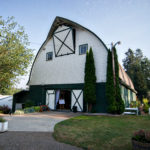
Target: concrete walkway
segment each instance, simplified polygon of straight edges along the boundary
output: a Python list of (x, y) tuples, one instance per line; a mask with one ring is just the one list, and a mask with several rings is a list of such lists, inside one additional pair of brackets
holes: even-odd
[(24, 131), (41, 132), (52, 132), (54, 131), (54, 127), (57, 123), (70, 118), (76, 116), (80, 115), (80, 113), (64, 112), (44, 112), (42, 113), (35, 113), (20, 115), (15, 115), (9, 116), (11, 115), (5, 115), (4, 118), (7, 119), (9, 124), (8, 125), (9, 129), (7, 130), (12, 131)]

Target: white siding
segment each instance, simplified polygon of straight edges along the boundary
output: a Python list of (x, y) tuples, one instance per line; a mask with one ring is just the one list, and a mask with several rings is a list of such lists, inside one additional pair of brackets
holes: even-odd
[[(84, 30), (76, 29), (76, 49), (75, 54), (67, 55), (65, 56), (55, 57), (55, 55), (52, 38), (47, 42), (45, 46), (46, 50), (42, 50), (42, 47), (35, 61), (31, 74), (29, 85), (34, 85), (55, 84), (67, 84), (80, 83), (84, 83), (84, 73), (85, 61), (86, 55), (79, 55), (79, 45), (84, 44), (88, 44), (88, 50), (91, 46), (92, 47), (94, 55), (96, 70), (97, 82), (106, 82), (106, 78), (107, 58), (107, 50), (99, 40), (98, 38), (93, 35), (93, 34), (86, 30)], [(46, 61), (46, 53), (53, 51), (53, 60), (49, 61)], [(59, 31), (60, 29), (62, 27), (59, 27)], [(72, 40), (69, 41), (72, 42)]]

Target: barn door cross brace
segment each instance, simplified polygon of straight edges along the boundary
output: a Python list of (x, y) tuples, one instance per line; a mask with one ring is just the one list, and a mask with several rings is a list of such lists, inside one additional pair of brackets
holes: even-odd
[(75, 94), (72, 90), (72, 92), (73, 94), (76, 100), (76, 101), (73, 106), (77, 105), (76, 104), (77, 102), (80, 108), (82, 112), (83, 110), (79, 102), (78, 101), (83, 91), (82, 90), (77, 98)]

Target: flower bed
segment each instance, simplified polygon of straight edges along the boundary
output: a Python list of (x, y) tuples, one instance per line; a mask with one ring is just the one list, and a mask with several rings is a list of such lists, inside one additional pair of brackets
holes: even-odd
[(140, 131), (135, 132), (132, 138), (132, 142), (133, 150), (150, 150), (150, 131), (138, 130)]

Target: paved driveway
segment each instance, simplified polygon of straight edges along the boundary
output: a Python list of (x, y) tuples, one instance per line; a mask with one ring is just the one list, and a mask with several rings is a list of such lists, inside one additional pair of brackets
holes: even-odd
[(53, 138), (52, 133), (54, 129), (55, 124), (59, 122), (70, 118), (76, 116), (80, 115), (80, 113), (64, 112), (45, 112), (43, 113), (36, 113), (21, 115), (14, 115), (10, 116), (8, 115), (4, 115), (4, 119), (5, 118), (8, 120), (9, 124), (9, 130), (8, 132), (0, 133), (0, 150), (82, 150), (81, 148), (58, 142)]
[(10, 116), (8, 115), (3, 118), (6, 118), (8, 120), (9, 124), (8, 123), (9, 131), (25, 131), (42, 132), (53, 132), (55, 124), (59, 122), (70, 118), (76, 116), (80, 115), (80, 113), (64, 112), (44, 112), (42, 113), (34, 113), (22, 115), (14, 115)]
[(82, 150), (82, 149), (77, 147), (62, 143), (60, 143), (54, 140), (52, 136), (52, 133), (46, 132), (15, 132), (11, 131), (9, 132), (1, 133), (0, 136), (0, 150)]

